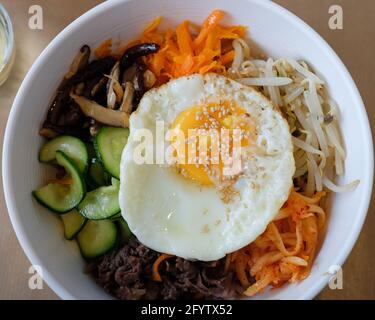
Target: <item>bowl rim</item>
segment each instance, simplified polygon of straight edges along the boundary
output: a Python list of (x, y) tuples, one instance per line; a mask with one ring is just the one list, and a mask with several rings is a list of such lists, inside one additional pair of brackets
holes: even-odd
[[(71, 32), (76, 29), (82, 24), (96, 16), (102, 11), (118, 5), (120, 3), (125, 3), (135, 0), (115, 0), (102, 3), (94, 7), (76, 19), (60, 32), (49, 44), (42, 52), (30, 68), (19, 89), (13, 103), (7, 123), (4, 138), (4, 144), (2, 158), (3, 164), (2, 173), (4, 194), (9, 216), (19, 242), (26, 255), (32, 264), (41, 266), (43, 269), (43, 278), (51, 289), (62, 299), (78, 299), (73, 295), (43, 267), (43, 262), (33, 248), (29, 244), (28, 240), (23, 231), (20, 221), (20, 216), (17, 212), (15, 204), (16, 200), (11, 192), (13, 184), (12, 178), (10, 172), (11, 163), (8, 156), (11, 152), (12, 145), (11, 140), (16, 127), (15, 123), (16, 115), (22, 111), (21, 99), (29, 89), (32, 83), (32, 79), (34, 74), (40, 67), (48, 57), (49, 53), (56, 44), (68, 37)], [(361, 195), (360, 207), (358, 208), (359, 216), (340, 252), (334, 258), (334, 264), (342, 266), (344, 262), (352, 250), (358, 238), (367, 214), (372, 193), (374, 166), (373, 144), (371, 130), (365, 107), (357, 87), (349, 72), (339, 57), (325, 40), (313, 29), (301, 19), (297, 16), (283, 7), (271, 1), (255, 0), (242, 0), (252, 2), (276, 13), (283, 15), (289, 19), (291, 23), (302, 29), (326, 51), (336, 65), (343, 78), (348, 84), (351, 89), (351, 94), (358, 107), (361, 120), (366, 137), (367, 151), (369, 155), (369, 178), (365, 187), (366, 192)], [(312, 299), (321, 291), (328, 282), (328, 277), (320, 277), (299, 299)]]

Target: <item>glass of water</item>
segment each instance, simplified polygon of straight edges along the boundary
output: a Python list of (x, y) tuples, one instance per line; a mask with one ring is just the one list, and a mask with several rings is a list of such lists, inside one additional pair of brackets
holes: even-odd
[(9, 15), (3, 6), (0, 3), (0, 85), (4, 83), (8, 77), (12, 66), (14, 61), (15, 53), (14, 40), (14, 36), (12, 23)]

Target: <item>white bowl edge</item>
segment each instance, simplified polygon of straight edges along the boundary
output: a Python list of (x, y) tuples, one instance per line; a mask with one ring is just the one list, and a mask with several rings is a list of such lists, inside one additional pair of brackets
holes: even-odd
[[(103, 3), (92, 9), (73, 22), (60, 33), (43, 51), (40, 56), (31, 68), (24, 80), (15, 99), (8, 121), (5, 133), (3, 153), (3, 173), (4, 192), (10, 218), (20, 243), (30, 261), (35, 265), (39, 265), (43, 267), (43, 262), (33, 248), (29, 246), (28, 238), (25, 236), (19, 220), (21, 218), (16, 214), (15, 198), (11, 191), (14, 187), (12, 177), (10, 175), (12, 163), (8, 159), (8, 154), (10, 154), (12, 146), (12, 136), (15, 130), (15, 124), (14, 120), (17, 113), (21, 112), (21, 108), (20, 101), (31, 85), (30, 79), (32, 79), (34, 71), (38, 69), (48, 55), (48, 52), (60, 41), (66, 38), (70, 32), (96, 15), (103, 9), (109, 8), (116, 5), (120, 2), (126, 2), (131, 0), (117, 0)], [(373, 146), (370, 126), (366, 114), (362, 99), (351, 76), (340, 59), (329, 45), (312, 29), (300, 19), (285, 9), (276, 4), (269, 1), (253, 0), (249, 1), (260, 3), (268, 9), (281, 12), (299, 27), (303, 27), (312, 39), (328, 50), (332, 58), (332, 64), (336, 64), (342, 75), (342, 78), (349, 82), (349, 87), (352, 88), (352, 95), (361, 109), (362, 122), (364, 126), (363, 129), (366, 133), (368, 144), (368, 169), (369, 178), (366, 182), (366, 187), (367, 193), (361, 196), (362, 201), (358, 205), (358, 210), (361, 214), (347, 239), (346, 243), (342, 243), (343, 250), (334, 258), (333, 262), (338, 265), (342, 265), (352, 249), (364, 223), (372, 194), (373, 174)], [(64, 286), (63, 284), (55, 280), (53, 276), (44, 267), (44, 279), (51, 288), (63, 299), (77, 299)], [(312, 299), (326, 284), (329, 278), (328, 275), (319, 279), (300, 299)]]

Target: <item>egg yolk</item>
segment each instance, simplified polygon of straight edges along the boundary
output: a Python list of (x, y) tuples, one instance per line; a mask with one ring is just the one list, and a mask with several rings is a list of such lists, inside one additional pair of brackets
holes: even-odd
[[(226, 132), (229, 139), (226, 140), (226, 149), (231, 156), (233, 152), (233, 129), (241, 129), (240, 143), (241, 147), (246, 147), (254, 140), (255, 128), (251, 116), (247, 113), (245, 109), (229, 101), (222, 101), (219, 103), (208, 103), (202, 106), (194, 106), (183, 111), (176, 118), (171, 127), (172, 130), (180, 130), (184, 135), (185, 161), (177, 162), (176, 166), (178, 170), (183, 176), (196, 182), (202, 185), (209, 186), (227, 179), (223, 173), (225, 163), (221, 152), (224, 148), (223, 129), (227, 129)], [(198, 159), (200, 145), (204, 143), (208, 152), (205, 155), (205, 162), (203, 163)], [(217, 132), (219, 139), (214, 142), (211, 134), (213, 130)], [(191, 139), (191, 135), (192, 129), (196, 129), (197, 134), (195, 139)], [(214, 146), (219, 153), (213, 154)], [(196, 159), (193, 163), (189, 159)], [(216, 142), (219, 141), (219, 146)]]

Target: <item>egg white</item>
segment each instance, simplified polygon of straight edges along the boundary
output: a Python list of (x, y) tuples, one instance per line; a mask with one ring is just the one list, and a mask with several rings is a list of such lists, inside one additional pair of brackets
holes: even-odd
[[(216, 260), (252, 242), (263, 232), (287, 199), (293, 184), (292, 179), (295, 169), (292, 144), (288, 124), (279, 112), (275, 110), (271, 102), (258, 92), (225, 77), (214, 74), (185, 76), (174, 80), (156, 89), (150, 90), (142, 99), (137, 110), (130, 118), (130, 135), (121, 160), (121, 179), (119, 199), (122, 215), (137, 238), (145, 245), (157, 251), (171, 254), (188, 259), (196, 259), (204, 261)], [(257, 127), (258, 134), (256, 144), (263, 152), (257, 153), (245, 163), (243, 173), (235, 182), (234, 187), (238, 192), (238, 196), (228, 203), (223, 202), (216, 187), (201, 186), (178, 174), (166, 165), (148, 164), (139, 165), (134, 162), (133, 155), (139, 143), (135, 137), (138, 129), (149, 129), (156, 137), (156, 120), (164, 120), (167, 129), (173, 122), (179, 113), (191, 107), (203, 104), (205, 101), (220, 98), (236, 102), (250, 114)]]

